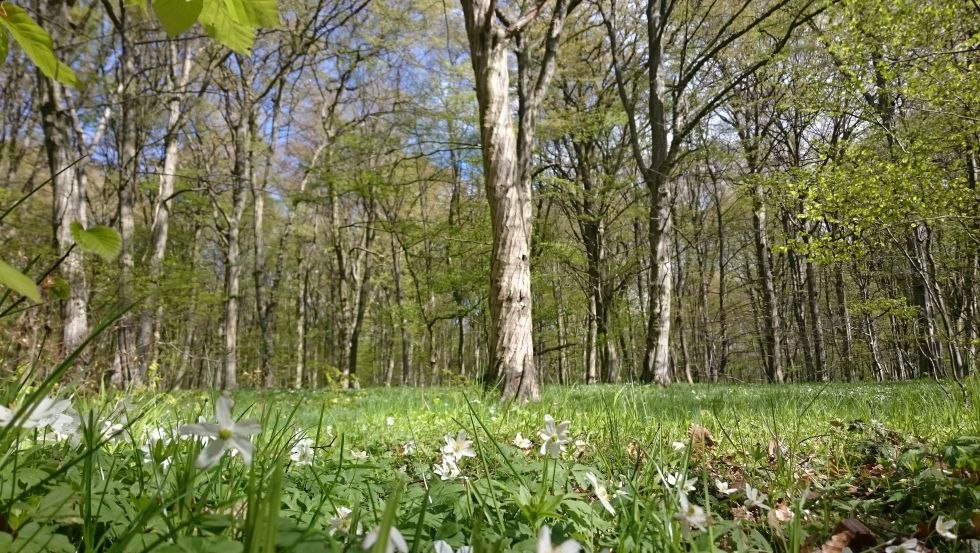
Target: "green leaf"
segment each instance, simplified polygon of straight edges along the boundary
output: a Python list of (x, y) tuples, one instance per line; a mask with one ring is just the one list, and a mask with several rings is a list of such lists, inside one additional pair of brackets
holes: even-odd
[(5, 63), (6, 59), (9, 48), (9, 40), (6, 31), (0, 30), (0, 64)]
[(198, 19), (208, 35), (235, 52), (247, 54), (254, 43), (255, 31), (254, 27), (241, 23), (235, 19), (224, 0), (207, 0), (205, 3)]
[(70, 68), (55, 57), (52, 40), (49, 34), (42, 28), (21, 8), (7, 2), (3, 2), (0, 12), (0, 23), (6, 28), (36, 66), (48, 77), (77, 88), (78, 83), (76, 75)]
[(36, 302), (41, 302), (40, 292), (36, 284), (28, 277), (0, 259), (0, 283), (18, 293)]
[(111, 261), (117, 257), (121, 251), (121, 238), (117, 231), (109, 227), (98, 225), (85, 230), (77, 221), (71, 224), (70, 228), (71, 234), (77, 245), (84, 251), (97, 254), (107, 261)]
[(277, 0), (252, 0), (243, 2), (246, 20), (242, 22), (256, 27), (272, 28), (278, 27), (280, 23)]
[(194, 25), (202, 11), (204, 5), (203, 0), (153, 0), (153, 9), (162, 26), (169, 36), (174, 37), (184, 32)]

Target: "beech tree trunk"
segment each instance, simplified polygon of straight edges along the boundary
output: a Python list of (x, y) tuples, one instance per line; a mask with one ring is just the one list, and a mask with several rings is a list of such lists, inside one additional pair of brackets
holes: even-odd
[[(501, 386), (501, 399), (524, 401), (540, 398), (540, 385), (535, 368), (532, 338), (532, 304), (530, 270), (530, 241), (532, 235), (530, 161), (534, 137), (535, 117), (554, 71), (558, 43), (568, 7), (564, 0), (556, 0), (546, 40), (542, 64), (536, 79), (525, 78), (530, 68), (524, 63), (519, 82), (519, 129), (516, 143), (511, 111), (508, 54), (512, 44), (526, 26), (537, 17), (541, 4), (514, 22), (497, 23), (501, 13), (493, 0), (461, 0), (475, 80), (478, 104), (485, 185), (492, 223), (492, 258), (490, 272), (489, 365), (486, 374), (486, 383)], [(529, 56), (527, 44), (518, 56)]]

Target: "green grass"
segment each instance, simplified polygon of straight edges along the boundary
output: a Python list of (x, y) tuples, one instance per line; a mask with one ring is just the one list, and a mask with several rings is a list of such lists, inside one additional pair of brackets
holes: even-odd
[[(237, 394), (234, 417), (260, 419), (262, 429), (251, 466), (227, 453), (216, 467), (203, 470), (194, 467), (199, 445), (192, 439), (157, 442), (144, 453), (148, 432), (160, 427), (171, 431), (202, 416), (214, 420), (213, 395), (186, 392), (130, 398), (126, 407), (117, 399), (74, 398), (75, 407), (87, 423), (80, 445), (49, 439), (49, 431), (20, 429), (0, 435), (0, 551), (361, 551), (365, 533), (380, 524), (382, 537), (398, 529), (414, 552), (432, 551), (435, 539), (484, 551), (535, 551), (540, 527), (549, 526), (555, 543), (573, 538), (589, 551), (818, 551), (843, 519), (856, 518), (876, 533), (871, 548), (882, 549), (913, 535), (929, 547), (944, 551), (968, 551), (967, 540), (976, 538), (980, 501), (980, 384), (974, 379), (965, 386), (932, 382), (767, 386), (679, 385), (666, 389), (644, 386), (586, 386), (546, 389), (541, 403), (504, 406), (477, 389), (375, 389), (352, 392), (313, 391)], [(472, 440), (477, 457), (460, 460), (461, 478), (445, 481), (434, 473), (446, 436), (463, 429)], [(570, 441), (559, 459), (539, 456), (539, 433), (547, 414), (570, 423)], [(704, 508), (710, 521), (704, 528), (686, 527), (678, 515), (679, 489), (664, 482), (671, 473), (693, 480), (688, 502)], [(303, 466), (290, 460), (291, 450), (303, 435), (313, 440), (314, 464)], [(934, 530), (939, 515), (956, 521), (957, 540), (942, 539)], [(592, 472), (607, 491), (616, 514), (606, 512), (586, 474)], [(767, 509), (745, 506), (745, 483), (765, 493)], [(100, 431), (107, 418), (126, 428), (106, 439)], [(529, 451), (511, 445), (517, 431), (536, 442)], [(714, 482), (721, 479), (741, 491), (728, 496), (719, 492)], [(708, 443), (691, 437), (699, 426), (712, 434)], [(332, 523), (339, 509), (351, 509), (348, 517)]]

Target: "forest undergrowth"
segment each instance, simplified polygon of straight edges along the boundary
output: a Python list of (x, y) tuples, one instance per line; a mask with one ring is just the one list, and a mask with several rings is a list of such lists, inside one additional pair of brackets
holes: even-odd
[(501, 404), (477, 388), (381, 389), (341, 392), (307, 390), (219, 395), (195, 391), (91, 397), (62, 390), (5, 388), (0, 417), (0, 551), (320, 552), (325, 551), (700, 551), (976, 551), (980, 537), (980, 381), (964, 383), (925, 381), (882, 384), (720, 385), (551, 387), (538, 404)]

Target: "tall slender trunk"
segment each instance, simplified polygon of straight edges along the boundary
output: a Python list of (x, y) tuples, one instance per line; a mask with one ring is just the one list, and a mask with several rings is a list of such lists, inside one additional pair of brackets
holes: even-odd
[(818, 281), (815, 265), (808, 259), (804, 259), (806, 286), (807, 316), (809, 321), (810, 331), (812, 333), (811, 342), (813, 346), (814, 368), (813, 379), (828, 380), (830, 376), (827, 372), (825, 342), (820, 308), (819, 293), (817, 289)]
[(553, 287), (554, 299), (557, 311), (558, 349), (558, 378), (559, 384), (564, 385), (568, 384), (568, 358), (566, 344), (567, 346), (567, 335), (565, 319), (565, 310), (561, 292), (561, 288), (556, 281)]
[(309, 269), (305, 268), (301, 261), (300, 266), (300, 271), (302, 275), (302, 280), (297, 298), (296, 335), (296, 364), (294, 376), (294, 387), (298, 389), (303, 387), (306, 370), (306, 359), (307, 355), (306, 348), (307, 306), (307, 300), (309, 285)]
[[(59, 269), (69, 287), (69, 297), (61, 303), (62, 323), (62, 347), (65, 355), (79, 347), (89, 333), (88, 318), (88, 302), (89, 288), (82, 260), (82, 253), (73, 247), (74, 243), (69, 226), (76, 221), (83, 226), (88, 226), (88, 216), (85, 197), (86, 191), (86, 180), (81, 167), (75, 163), (79, 157), (72, 141), (72, 123), (64, 87), (59, 83), (42, 75), (39, 71), (37, 76), (41, 99), (40, 111), (45, 150), (53, 185), (52, 220), (57, 250), (60, 255), (66, 256)], [(64, 21), (64, 16), (56, 13), (46, 17), (50, 21)], [(82, 356), (80, 364), (84, 365), (88, 356)]]
[(174, 190), (179, 159), (179, 133), (184, 114), (183, 100), (189, 81), (193, 55), (192, 49), (188, 46), (184, 53), (179, 76), (174, 74), (173, 68), (179, 60), (176, 42), (170, 45), (170, 61), (171, 69), (167, 74), (167, 84), (171, 95), (167, 102), (168, 117), (163, 142), (163, 158), (157, 193), (152, 210), (148, 270), (151, 293), (139, 315), (139, 333), (136, 346), (141, 372), (145, 373), (156, 356), (157, 337), (161, 326), (162, 306), (158, 306), (160, 286), (169, 233), (170, 211), (170, 200)]
[[(137, 130), (138, 96), (134, 90), (136, 74), (135, 59), (139, 58), (139, 52), (129, 39), (126, 27), (128, 9), (122, 8), (120, 15), (121, 26), (116, 30), (120, 35), (122, 62), (119, 67), (120, 119), (116, 134), (120, 160), (117, 194), (121, 247), (119, 259), (120, 269), (118, 284), (118, 300), (124, 306), (132, 302), (133, 292), (134, 248), (135, 229), (134, 216), (138, 162)], [(143, 384), (143, 374), (137, 354), (137, 324), (136, 313), (128, 310), (118, 321), (116, 336), (117, 341), (113, 365), (113, 381), (118, 387), (139, 386)]]
[[(845, 283), (843, 272), (843, 268), (838, 264), (835, 268), (835, 286), (838, 315), (838, 323), (842, 328), (843, 342), (842, 368), (844, 377), (848, 382), (853, 381), (855, 377), (854, 356), (853, 341), (854, 343), (853, 330), (847, 300)], [(873, 352), (873, 357), (877, 355), (877, 352)]]
[[(232, 390), (238, 388), (238, 332), (240, 299), (241, 261), (241, 246), (240, 239), (241, 221), (246, 205), (249, 184), (251, 180), (250, 145), (248, 114), (240, 113), (236, 128), (232, 131), (234, 147), (234, 162), (232, 180), (232, 212), (227, 218), (227, 227), (225, 233), (226, 242), (224, 283), (225, 307), (223, 326), (224, 332), (224, 362), (221, 389)], [(250, 109), (251, 102), (242, 102), (242, 109)]]
[(390, 235), (390, 244), (392, 259), (392, 271), (395, 294), (396, 306), (398, 315), (399, 339), (401, 351), (400, 361), (401, 373), (400, 381), (403, 386), (410, 385), (412, 356), (411, 349), (412, 345), (408, 330), (408, 322), (405, 313), (401, 271), (399, 260), (399, 252), (394, 234)]
[(588, 303), (586, 333), (586, 341), (584, 354), (585, 358), (585, 380), (586, 384), (593, 384), (597, 383), (599, 379), (597, 359), (598, 347), (597, 349), (596, 324), (596, 299), (594, 294), (590, 294), (588, 298)]
[(476, 84), (485, 185), (492, 223), (492, 253), (489, 300), (490, 316), (489, 338), (490, 352), (486, 381), (493, 385), (502, 383), (502, 399), (535, 400), (540, 397), (540, 385), (534, 363), (530, 263), (532, 227), (530, 158), (533, 151), (536, 116), (555, 70), (558, 45), (568, 7), (566, 0), (555, 0), (540, 68), (535, 79), (530, 77), (529, 45), (520, 43), (518, 54), (518, 126), (516, 143), (511, 113), (508, 59), (508, 51), (514, 40), (523, 41), (522, 31), (537, 15), (536, 10), (523, 16), (515, 24), (499, 25), (496, 4), (491, 0), (461, 0)]
[(766, 375), (770, 382), (784, 382), (784, 363), (782, 353), (782, 324), (774, 281), (772, 254), (768, 236), (767, 217), (764, 190), (761, 184), (754, 184), (753, 189), (753, 231), (756, 260), (759, 272), (758, 279), (764, 335), (762, 340)]

